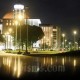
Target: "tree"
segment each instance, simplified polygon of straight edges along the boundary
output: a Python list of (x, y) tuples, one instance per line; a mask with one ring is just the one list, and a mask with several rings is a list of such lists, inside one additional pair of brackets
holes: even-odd
[[(20, 39), (20, 27), (21, 29), (21, 42), (23, 46), (23, 42), (25, 44), (27, 39), (28, 39), (28, 45), (32, 45), (30, 44), (33, 43), (41, 39), (44, 35), (44, 34), (41, 28), (36, 26), (24, 25), (16, 27), (18, 28), (17, 31), (17, 38), (19, 43)], [(15, 30), (14, 29), (14, 31), (15, 31)], [(28, 31), (28, 32), (27, 33), (27, 31)], [(28, 36), (29, 37), (27, 37), (27, 36)]]
[(6, 40), (4, 39), (2, 34), (0, 34), (0, 42), (4, 42)]

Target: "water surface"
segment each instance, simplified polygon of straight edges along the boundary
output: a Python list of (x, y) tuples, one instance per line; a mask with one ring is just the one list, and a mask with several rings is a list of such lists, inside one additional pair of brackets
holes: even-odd
[(15, 78), (22, 78), (22, 77), (24, 78), (30, 75), (34, 77), (34, 76), (37, 77), (43, 77), (41, 76), (45, 77), (43, 76), (48, 77), (46, 76), (57, 77), (55, 78), (59, 77), (68, 76), (66, 75), (70, 76), (74, 76), (77, 75), (80, 71), (80, 57), (72, 57), (68, 56), (68, 57), (66, 56), (62, 57), (64, 56), (60, 56), (46, 57), (48, 56), (44, 57), (26, 56), (0, 56), (0, 75), (4, 75)]

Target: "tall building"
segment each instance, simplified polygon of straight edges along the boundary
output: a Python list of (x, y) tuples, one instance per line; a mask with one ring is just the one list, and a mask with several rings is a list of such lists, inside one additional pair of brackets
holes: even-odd
[[(61, 31), (59, 27), (57, 26), (52, 25), (48, 24), (41, 24), (41, 20), (39, 19), (31, 19), (27, 10), (28, 10), (28, 8), (21, 4), (15, 4), (12, 11), (7, 13), (2, 17), (4, 18), (0, 20), (0, 31), (3, 35), (4, 34), (9, 31), (10, 28), (16, 28), (15, 20), (16, 21), (17, 20), (19, 22), (18, 25), (22, 24), (26, 24), (33, 25), (41, 27), (44, 33), (44, 37), (40, 40), (33, 44), (34, 48), (35, 47), (43, 48), (42, 47), (45, 49), (55, 49), (53, 50), (58, 49), (60, 48), (61, 40)], [(13, 47), (13, 43), (10, 43), (13, 41), (10, 39), (9, 38), (6, 44), (8, 45), (5, 47), (10, 46), (7, 48), (11, 48), (12, 45)], [(11, 38), (10, 34), (8, 37)], [(21, 21), (19, 20), (22, 19)]]
[(42, 29), (44, 33), (44, 37), (40, 40), (40, 46), (44, 49), (51, 49), (56, 50), (60, 48), (61, 42), (61, 31), (59, 27), (57, 26), (52, 25), (48, 24), (41, 24), (40, 26)]
[(39, 26), (41, 24), (41, 20), (39, 19), (27, 19), (27, 22), (28, 24), (34, 26), (32, 25)]
[[(15, 21), (17, 21), (22, 24), (26, 24), (40, 26), (38, 25), (42, 23), (41, 22), (40, 19), (30, 19), (29, 14), (27, 10), (29, 9), (27, 8), (25, 8), (25, 6), (21, 4), (15, 4), (12, 12), (9, 12), (4, 15), (2, 21), (3, 19), (3, 24), (2, 22), (3, 26), (3, 32), (4, 34), (7, 30), (8, 31), (9, 28), (11, 28), (15, 27)], [(22, 19), (21, 21), (19, 20)], [(27, 13), (26, 14), (26, 12), (27, 12)]]
[(24, 5), (20, 4), (15, 4), (14, 7), (13, 13), (13, 17), (14, 19), (18, 19), (19, 15), (21, 15), (24, 19), (25, 15), (25, 12)]
[[(30, 19), (28, 11), (28, 7), (23, 6), (25, 5), (19, 4), (15, 4), (12, 11), (9, 12), (5, 14), (1, 20), (0, 21), (0, 32), (3, 34), (7, 33), (8, 32), (9, 32), (10, 27), (11, 29), (16, 29), (16, 22), (15, 24), (16, 20), (18, 23), (17, 25), (21, 25), (26, 24), (32, 25), (39, 26), (40, 22), (41, 23), (40, 19)], [(5, 44), (7, 44), (6, 47), (8, 46), (8, 48), (12, 48), (10, 46), (14, 45), (12, 44), (14, 43), (9, 43), (12, 41), (9, 39), (8, 40), (7, 42), (9, 42)], [(12, 37), (8, 36), (8, 38), (10, 38)], [(13, 30), (12, 31), (12, 33), (14, 33)], [(20, 19), (21, 19), (21, 20), (20, 21)]]

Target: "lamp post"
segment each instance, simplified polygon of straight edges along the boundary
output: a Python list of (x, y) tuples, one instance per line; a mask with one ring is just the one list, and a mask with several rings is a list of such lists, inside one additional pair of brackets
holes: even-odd
[(9, 33), (7, 32), (5, 33), (6, 39), (6, 48), (8, 52), (8, 37)]
[(18, 18), (20, 22), (19, 21), (20, 29), (20, 37), (19, 48), (19, 52), (20, 52), (21, 40), (21, 22), (23, 18), (23, 16), (21, 15), (19, 15)]
[(71, 42), (69, 42), (69, 52), (71, 49)]
[(64, 44), (66, 50), (67, 44), (67, 40), (65, 38), (65, 43)]
[(64, 46), (65, 40), (64, 42), (65, 38), (64, 40), (65, 36), (65, 34), (64, 33), (62, 34), (63, 40), (63, 49), (64, 51)]
[(77, 33), (77, 31), (73, 31), (74, 37), (74, 51), (75, 49), (75, 43), (76, 39), (75, 36)]
[(17, 50), (17, 29), (18, 21), (16, 19), (15, 23), (16, 27), (16, 37), (15, 42), (16, 48)]
[(27, 21), (26, 33), (26, 50), (24, 54), (30, 54), (30, 51), (29, 53), (27, 47), (28, 49), (28, 23)]
[(28, 53), (28, 48), (27, 50), (28, 44), (28, 25), (27, 23), (26, 32), (26, 49), (25, 53)]
[(9, 28), (10, 38), (10, 49), (11, 47), (11, 34), (12, 30), (13, 29)]

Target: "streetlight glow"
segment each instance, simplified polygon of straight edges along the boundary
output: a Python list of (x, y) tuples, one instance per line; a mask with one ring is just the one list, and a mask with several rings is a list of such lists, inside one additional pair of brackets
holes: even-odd
[(63, 32), (62, 37), (65, 37), (65, 34)]
[(62, 34), (63, 40), (63, 51), (64, 49), (65, 44), (65, 40), (64, 37), (65, 39), (65, 34), (64, 33)]
[(15, 24), (16, 25), (18, 25), (18, 21), (16, 19)]
[(73, 31), (74, 35), (78, 34), (77, 33), (77, 31)]
[(22, 15), (19, 15), (18, 18), (20, 21), (24, 18), (23, 17)]
[(75, 49), (75, 43), (76, 39), (75, 34), (76, 36), (77, 32), (76, 30), (73, 31), (74, 37), (74, 51)]

